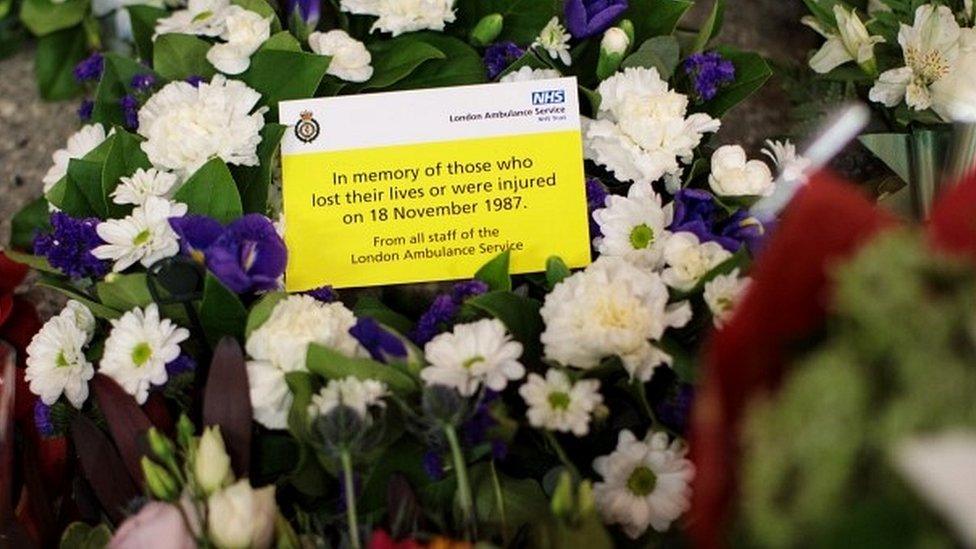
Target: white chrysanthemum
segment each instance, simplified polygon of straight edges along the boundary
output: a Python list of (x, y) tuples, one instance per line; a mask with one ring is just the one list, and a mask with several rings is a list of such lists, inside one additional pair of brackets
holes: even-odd
[(163, 34), (174, 33), (215, 37), (220, 36), (226, 28), (225, 23), (228, 11), (231, 6), (230, 0), (189, 0), (185, 9), (175, 11), (170, 15), (156, 21), (154, 39)]
[(847, 10), (842, 5), (834, 5), (833, 12), (837, 29), (827, 29), (813, 16), (804, 17), (801, 22), (815, 31), (828, 40), (811, 59), (809, 65), (815, 71), (821, 74), (825, 74), (850, 61), (854, 61), (870, 74), (876, 73), (876, 65), (874, 45), (886, 42), (881, 36), (871, 35), (865, 25), (858, 16), (856, 9)]
[(604, 358), (619, 356), (632, 378), (648, 381), (658, 365), (671, 363), (671, 357), (656, 345), (668, 328), (684, 326), (691, 319), (692, 311), (686, 301), (668, 306), (668, 289), (658, 274), (638, 267), (620, 258), (601, 257), (584, 270), (565, 279), (548, 294), (540, 312), (546, 327), (541, 337), (546, 357), (565, 365), (583, 369), (596, 368)]
[(226, 15), (224, 32), (219, 36), (226, 42), (214, 44), (209, 50), (206, 55), (207, 60), (218, 70), (223, 73), (233, 75), (240, 74), (246, 71), (250, 65), (250, 58), (270, 36), (272, 16), (264, 17), (255, 12), (233, 5), (228, 8)]
[(594, 245), (601, 255), (623, 258), (642, 268), (655, 269), (660, 266), (664, 242), (670, 233), (665, 229), (672, 223), (673, 209), (671, 205), (663, 206), (661, 198), (648, 183), (635, 183), (629, 189), (628, 196), (611, 195), (606, 198), (606, 207), (593, 211), (593, 219), (599, 226), (603, 236), (594, 239)]
[(568, 375), (556, 368), (550, 368), (546, 373), (545, 378), (537, 374), (529, 374), (527, 380), (519, 389), (519, 393), (528, 405), (527, 418), (533, 427), (563, 432), (571, 432), (580, 438), (588, 433), (592, 412), (602, 403), (603, 398), (599, 391), (600, 385), (599, 380), (579, 380), (573, 384)]
[(173, 202), (166, 199), (152, 196), (147, 198), (143, 205), (135, 208), (130, 215), (122, 219), (114, 219), (99, 223), (96, 229), (99, 237), (107, 243), (94, 248), (91, 252), (96, 258), (114, 261), (113, 271), (120, 272), (138, 262), (147, 267), (160, 260), (177, 254), (179, 250), (178, 237), (171, 227), (168, 220), (172, 217), (181, 217), (187, 213), (187, 205)]
[(65, 147), (54, 152), (52, 156), (53, 163), (42, 179), (44, 193), (50, 191), (56, 183), (67, 174), (69, 160), (81, 158), (104, 142), (107, 137), (106, 131), (101, 124), (96, 123), (84, 126), (68, 138)]
[(53, 405), (63, 393), (75, 408), (81, 408), (89, 394), (88, 381), (94, 376), (94, 368), (84, 355), (84, 348), (89, 342), (94, 332), (95, 320), (88, 308), (76, 301), (70, 300), (60, 314), (48, 320), (34, 336), (27, 348), (25, 379), (29, 384), (30, 391), (38, 396), (45, 405)]
[(718, 275), (704, 285), (703, 298), (713, 316), (713, 323), (716, 328), (721, 328), (731, 316), (746, 290), (751, 282), (751, 277), (739, 277), (739, 269), (735, 269), (727, 274)]
[(748, 160), (745, 150), (739, 145), (725, 145), (715, 151), (711, 159), (711, 173), (709, 179), (710, 188), (719, 196), (768, 196), (772, 194), (774, 189), (773, 173), (765, 162), (758, 160)]
[(384, 408), (385, 404), (383, 398), (389, 394), (387, 387), (384, 383), (373, 379), (361, 380), (352, 376), (337, 380), (332, 380), (315, 395), (313, 395), (309, 407), (309, 417), (324, 416), (340, 405), (354, 409), (360, 416), (365, 418), (371, 407)]
[(430, 365), (421, 371), (421, 378), (429, 385), (441, 385), (456, 388), (462, 396), (472, 396), (482, 384), (495, 391), (502, 391), (509, 381), (520, 379), (524, 376), (525, 370), (519, 359), (522, 353), (522, 345), (511, 338), (502, 322), (496, 319), (483, 319), (472, 323), (456, 325), (452, 332), (440, 334), (425, 345), (425, 354)]
[(501, 82), (521, 82), (559, 78), (563, 75), (558, 71), (554, 69), (535, 69), (528, 66), (523, 66), (517, 70), (509, 73), (503, 76), (498, 80)]
[(111, 321), (113, 327), (104, 345), (104, 352), (99, 368), (99, 372), (113, 378), (125, 391), (133, 396), (140, 405), (146, 402), (150, 385), (162, 385), (168, 380), (166, 364), (176, 359), (180, 354), (180, 343), (189, 338), (189, 331), (178, 326), (168, 319), (161, 318), (157, 305), (153, 302), (144, 309), (137, 308), (127, 312), (120, 318)]
[(376, 20), (370, 31), (390, 32), (394, 37), (404, 33), (422, 30), (431, 30), (440, 31), (444, 30), (446, 24), (455, 21), (454, 0), (342, 0), (340, 6), (342, 10), (352, 13), (376, 16)]
[(666, 175), (670, 180), (680, 177), (683, 162), (689, 162), (705, 133), (718, 131), (720, 122), (703, 113), (696, 113), (686, 117), (689, 98), (670, 89), (654, 68), (630, 67), (601, 82), (598, 90), (602, 99), (596, 120), (584, 119), (584, 150), (586, 157), (612, 171), (618, 180), (651, 183)]
[(911, 109), (925, 110), (933, 106), (932, 85), (952, 73), (960, 53), (960, 45), (969, 39), (969, 33), (962, 30), (949, 7), (924, 4), (916, 10), (913, 26), (901, 25), (898, 41), (903, 51), (905, 66), (884, 72), (869, 93), (869, 99), (893, 108), (904, 100)]
[(807, 177), (806, 173), (811, 165), (811, 161), (807, 158), (797, 153), (796, 146), (789, 140), (780, 141), (770, 140), (766, 140), (762, 153), (772, 160), (783, 180), (787, 182), (804, 181)]
[(664, 260), (668, 267), (661, 274), (662, 279), (668, 286), (681, 290), (690, 290), (698, 283), (701, 278), (732, 255), (716, 242), (709, 242), (701, 243), (695, 233), (685, 232), (677, 232), (670, 236), (664, 246)]
[(292, 396), (285, 382), (285, 373), (305, 370), (306, 356), (309, 345), (313, 343), (329, 348), (346, 356), (367, 356), (367, 352), (348, 332), (356, 323), (355, 315), (340, 303), (322, 303), (307, 295), (292, 295), (277, 303), (267, 321), (251, 333), (245, 345), (247, 353), (252, 359), (248, 364), (250, 393), (255, 420), (269, 428), (279, 429), (286, 427), (288, 411), (292, 402)]
[(139, 111), (139, 133), (147, 139), (140, 145), (155, 167), (172, 171), (186, 178), (214, 156), (230, 164), (253, 166), (258, 165), (257, 147), (261, 140), (260, 131), (264, 125), (263, 115), (267, 107), (254, 110), (261, 98), (260, 94), (240, 81), (228, 80), (223, 75), (215, 75), (210, 83), (200, 83), (198, 87), (182, 81), (169, 83), (147, 101)]
[(570, 54), (569, 42), (572, 37), (560, 23), (558, 17), (554, 16), (540, 32), (539, 36), (533, 41), (532, 47), (540, 47), (554, 60), (558, 59), (567, 66), (571, 65), (572, 60)]
[(372, 76), (371, 55), (363, 43), (353, 38), (344, 31), (338, 29), (327, 32), (314, 32), (309, 35), (308, 42), (312, 51), (320, 55), (330, 56), (331, 59), (327, 73), (349, 82), (367, 82)]
[(690, 507), (691, 483), (695, 475), (694, 465), (686, 457), (686, 448), (682, 442), (677, 440), (669, 444), (668, 436), (661, 432), (649, 432), (644, 440), (640, 442), (629, 429), (620, 432), (616, 449), (610, 455), (598, 457), (593, 464), (593, 468), (604, 480), (593, 485), (593, 495), (597, 509), (606, 523), (620, 525), (626, 534), (632, 538), (638, 538), (650, 527), (659, 532), (663, 532)]
[(178, 181), (177, 175), (153, 168), (147, 169), (139, 168), (130, 176), (120, 178), (120, 182), (111, 195), (114, 203), (122, 205), (129, 204), (140, 206), (144, 204), (149, 197), (169, 198)]

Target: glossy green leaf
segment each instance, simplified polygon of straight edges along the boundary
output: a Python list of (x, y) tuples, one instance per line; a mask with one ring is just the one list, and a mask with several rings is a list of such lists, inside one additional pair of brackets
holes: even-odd
[(489, 288), (494, 291), (510, 291), (512, 287), (511, 279), (509, 271), (510, 265), (510, 251), (506, 250), (492, 259), (480, 268), (475, 274), (474, 278), (487, 284)]
[(279, 143), (288, 127), (280, 124), (266, 124), (260, 132), (261, 140), (257, 149), (257, 155), (260, 163), (256, 166), (233, 166), (231, 170), (237, 183), (241, 201), (244, 212), (266, 214), (268, 210), (268, 203), (269, 189), (272, 182), (273, 172), (279, 150)]
[(73, 77), (73, 67), (88, 55), (84, 30), (79, 26), (48, 34), (38, 39), (34, 62), (38, 89), (42, 98), (51, 101), (68, 99), (79, 95), (83, 88)]
[(226, 164), (219, 158), (213, 158), (196, 171), (177, 191), (173, 196), (173, 200), (187, 205), (190, 213), (209, 216), (224, 224), (243, 216), (241, 201), (235, 182)]
[(251, 333), (262, 325), (271, 315), (276, 305), (282, 300), (289, 296), (284, 292), (273, 292), (264, 295), (252, 306), (247, 318), (245, 329), (245, 338), (250, 337)]
[(205, 279), (204, 285), (203, 298), (200, 305), (199, 316), (208, 343), (213, 347), (223, 336), (230, 336), (239, 340), (243, 339), (247, 317), (247, 312), (239, 297), (233, 292), (227, 288), (212, 274), (208, 273)]
[(73, 27), (80, 24), (89, 11), (90, 4), (89, 0), (66, 0), (60, 3), (56, 3), (49, 0), (23, 0), (20, 11), (20, 18), (24, 25), (36, 36), (45, 36), (51, 33)]
[(539, 337), (544, 327), (539, 311), (541, 307), (537, 301), (506, 291), (495, 291), (470, 298), (466, 301), (464, 307), (469, 310), (485, 313), (502, 321), (514, 337), (523, 344), (525, 350), (524, 355), (530, 357), (537, 357), (541, 352)]
[(153, 57), (153, 42), (152, 37), (155, 32), (155, 28), (157, 20), (169, 14), (165, 9), (158, 7), (146, 5), (133, 5), (125, 7), (129, 13), (132, 28), (133, 40), (136, 52), (139, 58), (148, 62), (152, 61)]
[(637, 67), (656, 68), (663, 81), (671, 78), (679, 62), (680, 48), (677, 40), (671, 36), (659, 36), (647, 40), (633, 53), (626, 58), (621, 64), (621, 68)]
[(209, 43), (195, 36), (169, 33), (161, 35), (155, 40), (153, 51), (153, 67), (158, 74), (168, 80), (184, 80), (191, 76), (197, 76), (208, 79), (216, 73), (216, 69), (205, 57), (211, 47)]
[(393, 391), (403, 395), (413, 393), (420, 389), (418, 381), (396, 367), (383, 364), (366, 358), (349, 358), (331, 349), (313, 343), (308, 348), (307, 365), (308, 370), (329, 380), (340, 379), (351, 376), (361, 379), (374, 379), (384, 382)]

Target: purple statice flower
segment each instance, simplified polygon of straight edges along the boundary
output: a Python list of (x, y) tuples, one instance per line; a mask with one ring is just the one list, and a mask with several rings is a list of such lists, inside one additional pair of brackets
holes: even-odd
[(201, 76), (197, 75), (191, 75), (184, 80), (192, 86), (196, 88), (202, 83), (207, 80)]
[(600, 34), (612, 25), (628, 8), (628, 0), (565, 0), (564, 11), (567, 29), (574, 38), (581, 39)]
[(167, 363), (165, 366), (168, 378), (172, 378), (186, 373), (195, 372), (197, 364), (193, 358), (185, 354), (181, 354), (175, 359)]
[(150, 90), (156, 83), (156, 77), (151, 74), (147, 73), (145, 74), (137, 74), (132, 77), (131, 82), (131, 87), (138, 92), (145, 92)]
[(686, 430), (694, 401), (694, 389), (691, 385), (682, 383), (662, 400), (655, 405), (654, 410), (657, 417), (662, 422), (682, 434)]
[(124, 124), (127, 129), (136, 130), (139, 125), (138, 110), (139, 112), (139, 100), (135, 97), (128, 94), (119, 99), (119, 104), (123, 114)]
[(34, 411), (34, 420), (38, 433), (43, 437), (50, 437), (55, 435), (55, 429), (52, 418), (51, 411), (51, 407), (45, 404), (39, 399), (35, 402)]
[(716, 51), (693, 54), (688, 57), (683, 64), (685, 72), (690, 78), (696, 95), (700, 101), (709, 101), (717, 95), (719, 89), (735, 80), (735, 68), (732, 62), (724, 58)]
[(94, 102), (89, 99), (84, 99), (80, 104), (77, 110), (77, 114), (79, 118), (82, 122), (86, 122), (90, 120), (92, 116), (94, 107)]
[(82, 82), (98, 80), (102, 75), (104, 68), (104, 58), (100, 53), (94, 52), (88, 57), (79, 62), (73, 69), (73, 75), (76, 81)]
[(331, 303), (338, 300), (338, 295), (331, 285), (327, 285), (315, 289), (304, 292), (303, 293), (310, 296), (319, 301), (325, 303)]
[(287, 254), (284, 242), (269, 219), (263, 215), (251, 213), (239, 218), (226, 227), (222, 233), (205, 251), (206, 266), (226, 287), (237, 293), (277, 289), (279, 285), (278, 280), (283, 274), (286, 266)]
[(453, 326), (455, 317), (466, 299), (473, 296), (482, 294), (488, 291), (488, 285), (480, 280), (473, 280), (459, 283), (454, 286), (450, 294), (442, 294), (436, 297), (428, 310), (421, 315), (410, 338), (419, 345), (424, 345), (444, 330), (449, 329)]
[(606, 208), (606, 199), (609, 194), (608, 190), (599, 179), (591, 177), (586, 179), (585, 186), (588, 210), (588, 216), (591, 239), (603, 236), (598, 223), (594, 220), (593, 216), (594, 210)]
[(349, 334), (353, 336), (363, 347), (367, 349), (373, 359), (380, 362), (387, 363), (389, 358), (404, 358), (407, 354), (405, 343), (395, 335), (384, 328), (372, 318), (363, 317), (357, 319), (356, 325), (349, 329)]
[(108, 272), (110, 264), (97, 258), (91, 254), (92, 249), (104, 243), (97, 234), (96, 228), (100, 221), (96, 218), (74, 218), (62, 212), (56, 212), (51, 215), (52, 232), (38, 235), (33, 242), (34, 254), (45, 257), (51, 265), (73, 279), (90, 278), (100, 278)]
[(223, 226), (215, 219), (202, 215), (190, 214), (181, 217), (169, 218), (169, 224), (178, 236), (182, 253), (201, 263), (205, 263), (205, 257), (206, 249), (223, 233)]
[(502, 41), (489, 45), (485, 51), (483, 60), (487, 73), (488, 80), (493, 80), (496, 78), (515, 61), (524, 55), (525, 51), (512, 41)]
[(423, 455), (422, 462), (422, 467), (427, 476), (433, 481), (441, 480), (444, 476), (444, 465), (441, 453), (435, 450), (430, 450)]
[(488, 388), (471, 417), (461, 425), (461, 432), (462, 438), (465, 444), (470, 447), (475, 446), (487, 440), (490, 429), (498, 423), (493, 416), (490, 407), (493, 402), (498, 399), (499, 393)]
[(316, 27), (321, 15), (321, 0), (287, 0), (286, 7), (286, 13), (290, 15), (295, 14), (307, 25), (311, 28)]

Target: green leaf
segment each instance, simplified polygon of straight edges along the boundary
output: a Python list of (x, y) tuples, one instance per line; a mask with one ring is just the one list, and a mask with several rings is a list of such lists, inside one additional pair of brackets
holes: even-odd
[(268, 50), (291, 51), (298, 52), (302, 51), (301, 45), (295, 37), (289, 31), (281, 31), (271, 36), (261, 47), (261, 49)]
[(384, 382), (393, 391), (402, 395), (411, 394), (420, 389), (417, 381), (403, 371), (393, 366), (387, 365), (365, 358), (349, 358), (331, 349), (311, 343), (308, 350), (307, 361), (308, 370), (330, 380), (343, 378), (351, 376), (361, 379), (374, 379)]
[(546, 266), (546, 279), (548, 289), (551, 290), (559, 283), (571, 275), (571, 271), (560, 257), (556, 256), (552, 256), (547, 259)]
[(279, 144), (288, 126), (272, 123), (264, 126), (260, 132), (261, 140), (257, 149), (257, 155), (260, 163), (256, 166), (232, 166), (232, 172), (237, 183), (244, 212), (266, 214), (268, 210), (268, 200), (269, 188), (272, 182), (273, 170), (276, 163), (275, 158), (279, 150)]
[(659, 36), (647, 40), (633, 53), (626, 58), (621, 64), (621, 68), (636, 67), (656, 68), (662, 79), (667, 80), (671, 78), (679, 62), (680, 48), (677, 40), (672, 36)]
[(480, 55), (472, 47), (456, 38), (439, 33), (422, 32), (413, 34), (412, 38), (421, 40), (442, 52), (447, 58), (428, 60), (415, 69), (409, 76), (392, 85), (389, 89), (415, 89), (485, 83), (486, 79), (485, 69)]
[(122, 126), (125, 122), (125, 118), (119, 103), (120, 99), (132, 91), (131, 84), (133, 76), (140, 74), (155, 74), (152, 70), (128, 57), (115, 53), (105, 53), (104, 70), (94, 95), (94, 105), (92, 119), (101, 123), (106, 126)]
[(716, 97), (704, 104), (704, 110), (713, 117), (719, 118), (735, 106), (750, 96), (763, 86), (772, 75), (772, 70), (764, 58), (758, 54), (749, 52), (743, 52), (727, 47), (720, 47), (715, 49), (725, 58), (732, 62), (735, 67), (735, 81), (730, 85), (721, 89)]
[(276, 305), (282, 300), (288, 297), (288, 294), (284, 292), (272, 292), (264, 295), (252, 306), (247, 318), (245, 329), (245, 338), (249, 338), (252, 332), (260, 327), (271, 315)]
[(464, 307), (468, 309), (483, 312), (502, 321), (515, 338), (522, 343), (525, 349), (525, 355), (529, 357), (538, 357), (541, 353), (539, 337), (545, 326), (539, 313), (540, 305), (537, 301), (506, 291), (494, 291), (470, 298), (466, 301)]
[(357, 317), (369, 317), (386, 326), (395, 330), (401, 334), (407, 334), (413, 329), (414, 323), (408, 318), (392, 310), (378, 298), (370, 296), (364, 296), (357, 301), (353, 311)]
[(120, 311), (126, 311), (138, 307), (143, 307), (153, 302), (148, 286), (145, 273), (135, 273), (131, 274), (111, 274), (103, 281), (97, 283), (95, 289), (96, 294), (104, 306)]
[(911, 181), (910, 163), (909, 158), (910, 135), (905, 133), (885, 133), (883, 134), (865, 134), (860, 136), (859, 140), (866, 148), (886, 165), (900, 178), (906, 183)]
[(725, 5), (725, 0), (714, 0), (713, 5), (708, 17), (700, 29), (690, 49), (690, 53), (694, 54), (703, 51), (708, 46), (709, 42), (719, 34), (723, 25)]
[(285, 373), (285, 379), (289, 389), (293, 396), (293, 402), (288, 414), (288, 429), (298, 440), (306, 441), (310, 439), (309, 429), (308, 410), (312, 395), (317, 391), (320, 384), (313, 375), (307, 372), (299, 371)]
[(207, 273), (204, 285), (204, 290), (199, 312), (200, 321), (204, 330), (208, 342), (212, 347), (224, 336), (231, 336), (239, 340), (243, 339), (247, 317), (247, 312), (238, 295), (226, 288), (214, 275)]
[(80, 24), (89, 10), (89, 0), (67, 0), (62, 3), (55, 3), (50, 0), (24, 0), (21, 6), (20, 18), (24, 25), (36, 36), (44, 36), (54, 32), (66, 29)]
[(330, 57), (310, 53), (265, 49), (259, 51), (252, 56), (250, 68), (238, 78), (262, 94), (262, 104), (269, 106), (273, 112), (277, 112), (277, 105), (280, 101), (312, 97), (330, 64)]
[(148, 169), (151, 165), (146, 154), (141, 149), (141, 138), (120, 128), (116, 128), (116, 134), (111, 138), (112, 142), (101, 175), (101, 182), (103, 198), (107, 206), (110, 217), (115, 218), (123, 216), (128, 208), (114, 203), (110, 195), (118, 186), (120, 178), (130, 176), (139, 168)]
[(530, 525), (547, 518), (549, 509), (549, 502), (539, 482), (533, 478), (516, 479), (497, 471), (493, 471), (489, 464), (481, 463), (471, 468), (472, 489), (475, 494), (475, 506), (479, 522), (499, 526), (504, 522), (510, 530), (510, 535), (524, 525)]
[(165, 9), (147, 5), (133, 5), (125, 7), (129, 13), (132, 28), (133, 40), (138, 57), (143, 60), (149, 62), (153, 60), (153, 42), (152, 37), (155, 32), (155, 28), (157, 20), (169, 14)]
[(236, 184), (226, 164), (219, 158), (213, 158), (196, 171), (177, 191), (172, 198), (176, 201), (186, 204), (190, 213), (210, 216), (224, 224), (243, 216), (243, 211), (241, 201)]
[(468, 29), (473, 28), (484, 16), (496, 13), (503, 15), (503, 29), (496, 41), (508, 40), (524, 45), (532, 42), (538, 35), (540, 31), (553, 16), (561, 15), (561, 2), (554, 2), (550, 0), (465, 0), (456, 3), (459, 26)]
[(11, 221), (11, 232), (10, 245), (14, 248), (30, 251), (33, 247), (33, 239), (39, 233), (48, 232), (50, 228), (48, 203), (43, 197), (39, 197), (30, 203), (14, 215)]
[(46, 257), (23, 253), (15, 250), (7, 249), (2, 251), (6, 257), (15, 262), (26, 265), (33, 269), (40, 271), (58, 275), (62, 274), (61, 271), (51, 266)]
[(68, 164), (67, 178), (83, 196), (96, 216), (103, 219), (107, 218), (107, 206), (101, 191), (101, 176), (103, 163), (91, 160), (71, 158)]
[(62, 278), (45, 275), (37, 282), (37, 286), (53, 289), (63, 294), (69, 298), (76, 300), (88, 307), (94, 316), (104, 319), (112, 319), (119, 318), (123, 313), (96, 301), (72, 286)]
[(209, 43), (195, 36), (169, 33), (161, 35), (155, 40), (153, 51), (153, 67), (158, 74), (168, 80), (184, 80), (191, 76), (198, 76), (208, 80), (217, 72), (205, 56), (211, 47)]
[(509, 271), (510, 261), (510, 251), (506, 250), (482, 266), (475, 274), (474, 278), (486, 283), (492, 291), (510, 291), (512, 287), (511, 279)]
[(59, 549), (102, 549), (107, 546), (112, 536), (111, 530), (104, 524), (100, 524), (93, 526), (80, 522), (73, 522), (64, 531), (61, 537)]
[(410, 35), (405, 35), (394, 39), (375, 42), (368, 46), (371, 54), (374, 73), (370, 80), (359, 86), (353, 85), (347, 87), (354, 89), (380, 89), (388, 87), (407, 77), (418, 67), (426, 61), (437, 59), (445, 59), (446, 55), (439, 49)]
[(62, 100), (72, 98), (80, 94), (83, 88), (73, 77), (73, 67), (87, 56), (85, 31), (79, 26), (46, 35), (38, 39), (35, 57), (35, 73), (40, 94), (43, 99), (50, 101)]
[(649, 38), (657, 36), (671, 35), (684, 15), (692, 6), (693, 2), (689, 0), (635, 0), (630, 3), (629, 9), (622, 16), (631, 20), (635, 29), (635, 43), (641, 43)]

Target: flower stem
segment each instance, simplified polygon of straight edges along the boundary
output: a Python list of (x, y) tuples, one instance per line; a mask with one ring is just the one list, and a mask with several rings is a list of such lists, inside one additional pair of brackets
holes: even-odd
[(477, 537), (472, 494), (465, 459), (455, 429), (452, 425), (444, 425), (444, 431), (451, 450), (458, 487), (459, 502), (463, 516), (463, 528), (468, 541), (474, 541)]
[(498, 508), (500, 518), (502, 534), (502, 540), (508, 540), (508, 529), (506, 512), (504, 499), (494, 460), (490, 460), (490, 469), (494, 494)]
[(548, 430), (543, 430), (544, 436), (547, 442), (556, 454), (560, 461), (577, 481), (582, 478), (579, 473), (576, 467), (565, 452), (558, 440), (552, 432)]
[(348, 450), (343, 450), (340, 455), (342, 465), (347, 518), (350, 541), (351, 546), (355, 549), (360, 549), (361, 545), (358, 528), (356, 505), (356, 499), (351, 457)]
[(632, 385), (637, 397), (640, 402), (642, 408), (649, 419), (653, 428), (662, 430), (675, 437), (679, 437), (679, 434), (674, 431), (659, 420), (648, 401), (644, 385), (640, 380), (634, 378)]

